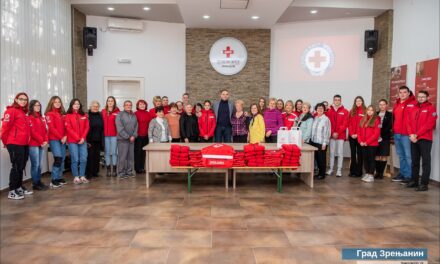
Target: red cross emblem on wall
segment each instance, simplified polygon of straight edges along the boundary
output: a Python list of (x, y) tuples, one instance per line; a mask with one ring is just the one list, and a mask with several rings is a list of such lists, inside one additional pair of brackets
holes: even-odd
[(227, 45), (226, 50), (223, 50), (223, 54), (225, 54), (227, 58), (230, 58), (230, 55), (233, 54), (234, 54), (234, 50), (231, 49), (229, 45), (228, 47)]
[(321, 67), (321, 63), (326, 61), (326, 57), (325, 56), (321, 56), (321, 52), (318, 50), (317, 49), (314, 53), (314, 56), (309, 58), (309, 62), (312, 63), (314, 63), (315, 68), (319, 68)]

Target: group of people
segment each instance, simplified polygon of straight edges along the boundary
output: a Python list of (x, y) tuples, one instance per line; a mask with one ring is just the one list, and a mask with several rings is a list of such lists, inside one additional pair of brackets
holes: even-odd
[[(356, 97), (350, 110), (343, 107), (341, 95), (335, 95), (330, 106), (325, 102), (319, 103), (312, 109), (311, 104), (300, 100), (294, 101), (271, 98), (267, 101), (263, 98), (249, 106), (249, 111), (245, 110), (243, 100), (230, 101), (228, 89), (221, 90), (219, 100), (212, 103), (208, 100), (192, 105), (188, 93), (183, 94), (181, 102), (169, 103), (168, 97), (154, 96), (153, 105), (149, 110), (146, 100), (138, 100), (133, 111), (133, 101), (124, 101), (120, 110), (114, 97), (109, 95), (102, 110), (98, 101), (91, 101), (87, 114), (83, 110), (83, 106), (79, 99), (72, 99), (66, 112), (60, 97), (56, 96), (51, 97), (43, 115), (41, 103), (37, 100), (30, 101), (26, 93), (18, 93), (2, 118), (1, 140), (10, 153), (11, 166), (8, 198), (17, 200), (38, 190), (45, 190), (49, 188), (41, 180), (41, 167), (44, 146), (49, 145), (53, 158), (50, 187), (58, 188), (66, 184), (63, 174), (67, 147), (70, 154), (73, 184), (87, 184), (90, 178), (97, 177), (99, 172), (101, 149), (105, 152), (106, 175), (122, 178), (134, 177), (133, 166), (136, 173), (144, 173), (145, 155), (143, 147), (149, 143), (174, 142), (202, 142), (277, 143), (277, 132), (282, 128), (290, 129), (294, 126), (300, 130), (304, 142), (316, 147), (315, 158), (318, 179), (323, 179), (328, 175), (342, 176), (344, 141), (349, 140), (351, 152), (350, 177), (362, 177), (362, 181), (369, 182), (382, 178), (390, 151), (390, 143), (393, 135), (400, 162), (400, 173), (392, 179), (405, 183), (407, 187), (422, 191), (428, 190), (432, 141), (437, 116), (435, 108), (428, 101), (429, 94), (425, 91), (418, 92), (417, 101), (407, 85), (399, 88), (399, 97), (392, 112), (388, 111), (388, 103), (386, 99), (379, 100), (378, 111), (373, 105), (367, 106), (361, 96)], [(29, 156), (31, 161), (32, 190), (27, 190), (23, 185), (23, 173)], [(422, 176), (419, 180), (420, 158), (423, 163)], [(329, 167), (327, 171), (327, 148), (329, 148)]]

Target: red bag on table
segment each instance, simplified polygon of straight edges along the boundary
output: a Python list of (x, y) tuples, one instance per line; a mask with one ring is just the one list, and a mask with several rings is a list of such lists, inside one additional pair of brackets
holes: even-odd
[(233, 166), (233, 158), (235, 152), (232, 146), (221, 144), (215, 144), (210, 146), (206, 147), (201, 150), (202, 154), (202, 159), (204, 167), (208, 167), (227, 168)]

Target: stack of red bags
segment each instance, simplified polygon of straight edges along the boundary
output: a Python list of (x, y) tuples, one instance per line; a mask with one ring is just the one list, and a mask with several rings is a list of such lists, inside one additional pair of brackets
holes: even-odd
[(248, 144), (244, 146), (245, 163), (246, 161), (247, 166), (252, 167), (263, 167), (264, 165), (264, 156), (265, 148), (263, 145), (255, 144)]
[(234, 154), (233, 163), (233, 167), (244, 167), (245, 165), (245, 156), (244, 152), (237, 152)]
[(191, 166), (194, 167), (203, 167), (202, 156), (202, 155), (201, 151), (193, 151), (189, 153), (189, 157), (190, 159), (189, 161)]
[(283, 156), (284, 151), (282, 150), (277, 150), (275, 151), (266, 151), (264, 157), (264, 166), (267, 167), (278, 167), (282, 164), (281, 163)]
[(172, 145), (171, 144), (170, 159), (170, 165), (173, 166), (188, 166), (190, 165), (189, 156), (189, 150), (190, 150), (188, 146)]
[(300, 166), (300, 162), (301, 150), (297, 145), (289, 144), (285, 144), (281, 146), (284, 151), (284, 156), (281, 163), (283, 167), (284, 166), (289, 166), (287, 167), (294, 166)]

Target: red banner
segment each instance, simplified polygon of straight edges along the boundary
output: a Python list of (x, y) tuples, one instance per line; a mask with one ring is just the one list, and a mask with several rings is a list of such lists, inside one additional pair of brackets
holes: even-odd
[(407, 73), (407, 65), (400, 65), (402, 66), (392, 67), (391, 69), (390, 90), (390, 101), (389, 105), (390, 109), (392, 109), (394, 104), (398, 97), (399, 87), (406, 85)]
[(437, 108), (437, 100), (438, 78), (438, 72), (439, 58), (420, 62), (419, 61), (416, 65), (415, 89), (416, 93), (421, 90), (426, 90), (429, 94), (429, 101)]

